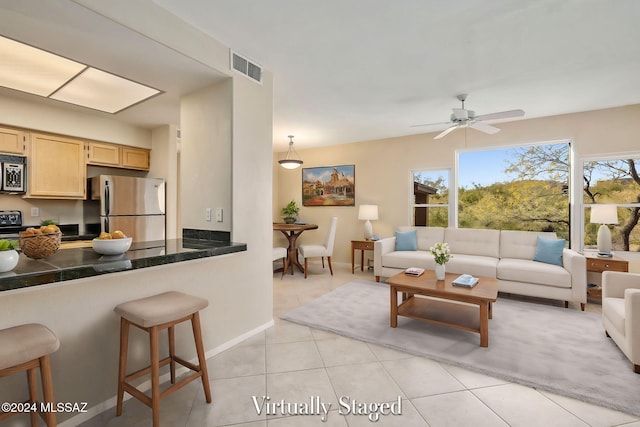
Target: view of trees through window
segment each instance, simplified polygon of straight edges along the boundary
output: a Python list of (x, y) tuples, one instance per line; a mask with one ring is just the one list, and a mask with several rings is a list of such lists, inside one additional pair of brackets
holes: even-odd
[(437, 170), (435, 171), (416, 171), (412, 172), (413, 178), (413, 225), (422, 226), (426, 225), (444, 227), (448, 227), (449, 197), (449, 170)]
[[(570, 239), (569, 179), (571, 175), (569, 142), (561, 142), (482, 151), (460, 152), (458, 159), (458, 189), (457, 194), (458, 226), (464, 228), (476, 228), (556, 232), (559, 238)], [(618, 224), (610, 225), (614, 250), (640, 251), (640, 158), (596, 159), (583, 162), (584, 248), (596, 248), (599, 224), (592, 224), (589, 219), (592, 204), (613, 204), (617, 206)], [(413, 171), (413, 211), (415, 225), (447, 226), (449, 213), (449, 171)]]
[(618, 224), (610, 226), (613, 246), (613, 250), (640, 251), (640, 228), (638, 224), (640, 220), (640, 178), (638, 168), (640, 164), (640, 158), (631, 158), (627, 159), (601, 160), (587, 161), (583, 163), (583, 175), (584, 183), (583, 202), (585, 206), (584, 243), (586, 248), (595, 248), (597, 243), (597, 234), (600, 224), (590, 224), (590, 205), (597, 204), (613, 204), (617, 206)]
[(470, 152), (460, 152), (459, 158), (458, 225), (464, 228), (477, 228), (538, 231), (553, 231), (561, 238), (570, 239), (569, 189), (569, 143), (559, 143)]

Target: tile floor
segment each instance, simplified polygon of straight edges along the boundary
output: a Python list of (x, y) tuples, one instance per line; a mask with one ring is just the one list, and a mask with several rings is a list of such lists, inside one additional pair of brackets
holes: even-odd
[[(372, 425), (367, 415), (340, 415), (338, 399), (348, 395), (352, 402), (397, 402), (399, 396), (402, 403), (402, 415), (384, 415), (373, 425), (411, 427), (416, 426), (592, 426), (604, 427), (615, 426), (640, 427), (640, 418), (595, 406), (554, 394), (540, 391), (443, 364), (280, 320), (279, 316), (340, 286), (356, 277), (373, 280), (372, 272), (358, 272), (353, 276), (349, 264), (335, 264), (333, 277), (318, 264), (313, 263), (307, 280), (300, 273), (282, 279), (274, 273), (274, 326), (267, 330), (210, 359), (208, 363), (214, 403), (207, 405), (204, 400), (201, 386), (196, 381), (161, 402), (161, 426), (195, 427), (232, 426), (240, 427), (335, 426), (355, 427)], [(270, 402), (310, 403), (318, 395), (324, 404), (332, 403), (325, 422), (320, 415), (274, 416), (257, 413), (251, 396), (256, 396), (260, 405), (263, 396), (270, 396)], [(150, 409), (133, 399), (125, 402), (123, 415), (116, 418), (114, 408), (84, 423), (83, 427), (116, 426), (139, 427), (152, 425)], [(588, 310), (599, 311), (599, 306), (589, 303)]]

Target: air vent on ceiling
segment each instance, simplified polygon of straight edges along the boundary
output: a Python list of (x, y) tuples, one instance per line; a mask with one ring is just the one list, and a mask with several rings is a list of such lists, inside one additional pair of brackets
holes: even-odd
[(235, 52), (231, 51), (231, 68), (239, 72), (249, 78), (259, 83), (262, 83), (262, 67), (249, 59)]

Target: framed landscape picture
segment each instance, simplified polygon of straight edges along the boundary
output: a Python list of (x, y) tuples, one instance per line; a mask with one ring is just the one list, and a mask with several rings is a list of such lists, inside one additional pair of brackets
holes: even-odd
[(330, 166), (307, 168), (302, 168), (302, 194), (303, 206), (355, 206), (355, 165), (342, 165), (340, 166)]

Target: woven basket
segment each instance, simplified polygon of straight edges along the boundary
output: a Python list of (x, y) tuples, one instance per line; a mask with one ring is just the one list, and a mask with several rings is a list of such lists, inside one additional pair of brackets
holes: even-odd
[(59, 249), (61, 240), (62, 233), (60, 232), (50, 234), (39, 234), (27, 236), (19, 236), (19, 242), (20, 250), (28, 257), (34, 259), (40, 259), (48, 257), (54, 254)]

